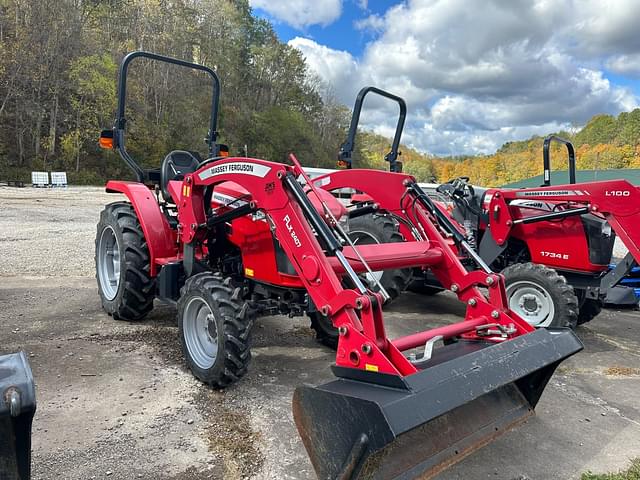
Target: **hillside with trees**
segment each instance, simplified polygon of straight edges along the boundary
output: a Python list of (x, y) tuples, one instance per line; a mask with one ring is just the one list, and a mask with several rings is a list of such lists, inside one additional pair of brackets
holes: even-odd
[[(270, 22), (254, 16), (247, 0), (0, 0), (0, 180), (28, 180), (30, 170), (67, 170), (71, 183), (103, 183), (106, 178), (127, 178), (131, 174), (116, 154), (98, 149), (97, 137), (101, 129), (113, 126), (116, 103), (116, 80), (120, 61), (128, 51), (143, 49), (212, 66), (221, 78), (220, 142), (230, 146), (231, 152), (285, 162), (287, 153), (293, 150), (306, 166), (334, 167), (339, 146), (345, 137), (350, 111), (333, 98), (328, 87), (311, 75), (300, 52), (279, 41)], [(130, 67), (127, 101), (127, 147), (132, 156), (147, 166), (158, 166), (164, 155), (175, 148), (199, 149), (205, 155), (204, 138), (207, 132), (212, 87), (207, 76), (148, 61), (138, 61)], [(506, 143), (494, 155), (456, 158), (436, 158), (407, 147), (401, 147), (404, 169), (422, 181), (444, 181), (460, 175), (470, 176), (476, 184), (499, 185), (542, 173), (542, 138), (535, 137), (525, 141)], [(640, 109), (617, 116), (598, 115), (577, 133), (558, 132), (576, 143), (579, 169), (640, 167)], [(353, 165), (371, 168), (388, 168), (383, 159), (390, 147), (390, 140), (369, 132), (359, 132)], [(565, 168), (565, 154), (558, 147), (553, 151), (554, 168)]]
[[(301, 53), (279, 41), (270, 23), (253, 16), (247, 0), (38, 0), (0, 0), (0, 179), (27, 177), (30, 170), (66, 170), (74, 183), (100, 183), (109, 176), (128, 177), (129, 171), (115, 154), (98, 150), (97, 137), (101, 129), (113, 126), (116, 103), (116, 82), (118, 66), (124, 54), (137, 48), (213, 66), (221, 80), (220, 141), (229, 145), (233, 154), (247, 150), (249, 155), (283, 161), (287, 152), (293, 150), (310, 166), (332, 165), (348, 119), (348, 109), (322, 96), (324, 86), (310, 76)], [(179, 147), (200, 148), (204, 153), (212, 88), (207, 77), (155, 62), (137, 61), (131, 65), (127, 102), (128, 151), (141, 163), (157, 166), (168, 151)]]
[[(580, 130), (575, 133), (557, 132), (556, 134), (571, 141), (576, 149), (576, 167), (582, 170), (598, 170), (628, 168), (640, 168), (640, 109), (636, 109), (631, 112), (623, 112), (616, 117), (609, 115), (596, 115)], [(497, 186), (542, 174), (542, 152), (543, 138), (535, 136), (528, 140), (505, 143), (494, 155), (469, 157), (456, 160), (432, 159), (431, 163), (439, 181), (445, 181), (460, 176), (469, 176), (474, 184), (489, 186)], [(565, 147), (554, 143), (551, 150), (552, 170), (567, 170), (567, 155)]]

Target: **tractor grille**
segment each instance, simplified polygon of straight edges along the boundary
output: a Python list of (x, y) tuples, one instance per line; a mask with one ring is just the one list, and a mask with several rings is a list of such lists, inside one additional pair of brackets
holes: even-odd
[(615, 238), (615, 233), (608, 226), (606, 221), (591, 214), (581, 215), (581, 218), (587, 239), (589, 251), (589, 259), (592, 264), (601, 265), (608, 265), (611, 261)]

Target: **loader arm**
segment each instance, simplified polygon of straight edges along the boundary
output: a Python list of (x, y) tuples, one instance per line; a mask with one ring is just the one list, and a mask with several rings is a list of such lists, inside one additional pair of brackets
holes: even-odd
[[(520, 223), (528, 223), (589, 213), (604, 217), (638, 263), (640, 258), (640, 190), (626, 180), (609, 181), (594, 182), (525, 189), (503, 190), (488, 190), (485, 199), (485, 207), (488, 201), (487, 211), (490, 216), (491, 234), (498, 245), (503, 245), (509, 237), (510, 230)], [(562, 211), (521, 219), (514, 218), (509, 207), (513, 201), (522, 200), (536, 200), (569, 202), (569, 208)]]
[[(342, 245), (330, 215), (314, 206), (315, 188), (305, 190), (297, 179), (302, 173), (301, 168), (250, 158), (231, 158), (211, 163), (184, 177), (178, 211), (180, 238), (186, 259), (207, 237), (207, 227), (217, 219), (207, 215), (205, 207), (206, 190), (222, 182), (233, 181), (252, 195), (248, 206), (224, 213), (224, 221), (262, 211), (318, 311), (330, 318), (340, 335), (333, 372), (339, 379), (319, 387), (301, 386), (294, 392), (293, 413), (300, 434), (319, 478), (362, 479), (414, 478), (421, 474), (426, 478), (467, 455), (530, 415), (558, 363), (583, 348), (571, 330), (537, 331), (508, 309), (502, 276), (489, 271), (467, 271), (433, 220), (433, 210), (412, 176), (379, 171), (380, 201), (399, 211), (412, 210), (408, 218), (423, 237), (412, 246), (405, 244), (394, 253), (394, 244), (369, 245), (357, 250)], [(366, 288), (355, 273), (368, 263), (382, 267), (415, 266), (428, 268), (468, 306), (464, 321), (392, 339), (386, 335), (380, 294)], [(408, 259), (409, 248), (415, 253), (412, 266)], [(355, 187), (364, 192), (370, 187), (356, 183)], [(432, 349), (441, 340), (446, 346)]]

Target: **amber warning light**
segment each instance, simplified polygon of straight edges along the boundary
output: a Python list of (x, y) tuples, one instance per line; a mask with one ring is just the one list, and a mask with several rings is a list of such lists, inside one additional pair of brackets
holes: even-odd
[(114, 135), (113, 130), (104, 130), (100, 133), (99, 142), (99, 147), (106, 149), (114, 149)]

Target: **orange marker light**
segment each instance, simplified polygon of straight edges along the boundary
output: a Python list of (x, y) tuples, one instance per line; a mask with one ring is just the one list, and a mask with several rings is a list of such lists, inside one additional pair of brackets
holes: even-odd
[(99, 142), (100, 147), (106, 149), (113, 149), (113, 138), (108, 138), (100, 137)]
[(106, 149), (114, 149), (114, 134), (113, 130), (103, 130), (100, 134), (99, 141), (99, 147)]

